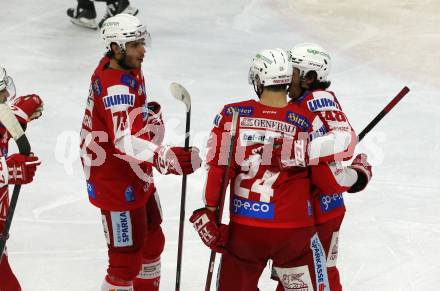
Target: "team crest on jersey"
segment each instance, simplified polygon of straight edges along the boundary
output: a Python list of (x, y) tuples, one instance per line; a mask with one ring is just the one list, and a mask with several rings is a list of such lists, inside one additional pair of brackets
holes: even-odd
[(138, 89), (138, 81), (132, 76), (127, 74), (123, 74), (121, 77), (121, 83), (126, 85), (132, 89), (134, 90)]
[(288, 122), (293, 124), (298, 127), (304, 131), (308, 130), (310, 127), (310, 123), (307, 118), (299, 114), (289, 111), (288, 111), (286, 115), (286, 119)]
[(213, 124), (214, 122), (214, 126), (218, 128), (220, 124), (222, 117), (222, 115), (221, 114), (217, 114), (215, 118), (214, 119)]
[(109, 109), (109, 108), (121, 105), (127, 105), (131, 107), (133, 107), (134, 106), (135, 96), (134, 94), (118, 94), (116, 95), (112, 95), (106, 96), (103, 98), (104, 104), (105, 109)]
[(229, 106), (224, 109), (224, 114), (228, 116), (230, 116), (233, 114), (233, 110), (238, 110), (239, 114), (239, 116), (243, 117), (247, 117), (252, 116), (254, 111), (254, 107), (250, 106)]
[(101, 82), (99, 78), (96, 78), (92, 85), (93, 91), (96, 97), (97, 97), (101, 96), (102, 92), (102, 87)]
[(309, 110), (313, 112), (322, 111), (340, 111), (340, 109), (339, 104), (335, 102), (335, 101), (328, 98), (322, 97), (324, 98), (318, 98), (307, 101), (307, 103)]

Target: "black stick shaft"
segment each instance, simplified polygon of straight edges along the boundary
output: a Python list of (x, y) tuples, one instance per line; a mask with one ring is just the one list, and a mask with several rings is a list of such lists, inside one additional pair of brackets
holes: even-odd
[[(176, 277), (176, 283), (175, 290), (180, 291), (181, 272), (182, 264), (183, 241), (184, 233), (184, 228), (186, 200), (187, 176), (188, 175), (183, 175), (182, 180), (181, 197), (181, 201), (179, 227), (178, 250), (177, 260)], [(191, 109), (187, 110), (186, 118), (185, 141), (185, 148), (187, 149), (189, 148), (190, 134), (190, 125)]]
[(410, 90), (409, 88), (405, 86), (386, 106), (362, 131), (358, 136), (358, 142), (360, 142), (365, 136), (367, 134), (377, 125), (380, 121), (384, 117), (394, 108), (397, 103), (401, 101), (401, 100)]
[[(231, 166), (233, 151), (235, 147), (236, 140), (235, 137), (237, 129), (237, 123), (239, 115), (238, 111), (234, 111), (232, 120), (231, 139), (229, 144), (229, 148), (227, 164), (223, 176), (221, 187), (221, 194), (218, 207), (217, 214), (217, 224), (220, 225), (221, 223), (224, 208), (224, 204), (226, 195), (226, 190), (228, 185), (229, 179), (228, 179), (230, 167)], [(216, 253), (215, 251), (211, 250), (210, 258), (208, 268), (208, 270), (205, 287), (205, 291), (209, 291), (211, 286), (212, 279), (214, 268)]]
[[(4, 228), (0, 238), (0, 262), (2, 258), (4, 251), (6, 247), (6, 242), (8, 238), (11, 225), (18, 200), (19, 194), (21, 189), (21, 185), (15, 185), (14, 188), (7, 214)], [(31, 147), (27, 138), (24, 134), (16, 140), (17, 145), (20, 153), (25, 155), (29, 155), (31, 151)]]

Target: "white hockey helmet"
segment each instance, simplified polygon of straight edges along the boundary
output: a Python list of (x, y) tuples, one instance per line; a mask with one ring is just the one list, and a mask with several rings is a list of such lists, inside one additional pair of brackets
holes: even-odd
[(331, 68), (331, 58), (328, 52), (320, 46), (316, 44), (310, 43), (304, 43), (295, 46), (288, 51), (290, 61), (293, 67), (300, 69), (300, 77), (304, 78), (308, 71), (316, 71), (318, 81), (326, 81)]
[(283, 50), (279, 48), (274, 49), (270, 49), (264, 50), (258, 53), (254, 58), (251, 65), (249, 72), (248, 80), (250, 85), (255, 84), (257, 76), (263, 86), (279, 85), (284, 84), (290, 84), (293, 70), (291, 65), (289, 62), (287, 53)]
[(106, 45), (107, 50), (111, 50), (111, 43), (116, 43), (123, 50), (125, 50), (125, 44), (128, 42), (135, 41), (144, 40), (146, 46), (150, 47), (151, 43), (151, 37), (145, 25), (142, 24), (138, 18), (134, 16), (129, 14), (121, 13), (109, 18), (104, 22), (102, 26), (101, 33)]
[(4, 68), (0, 66), (0, 91), (7, 90), (9, 94), (9, 98), (14, 98), (16, 93), (16, 90), (15, 85), (13, 79), (9, 76), (8, 76), (6, 71), (5, 68)]

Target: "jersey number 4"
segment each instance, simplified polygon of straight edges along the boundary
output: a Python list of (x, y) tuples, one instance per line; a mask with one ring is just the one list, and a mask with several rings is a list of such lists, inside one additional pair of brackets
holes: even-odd
[[(249, 165), (249, 171), (240, 174), (236, 177), (234, 185), (234, 193), (238, 196), (248, 199), (250, 191), (260, 194), (260, 201), (263, 202), (269, 203), (274, 194), (273, 185), (279, 176), (280, 172), (275, 172), (268, 170), (264, 171), (260, 178), (256, 178), (260, 168), (261, 162), (261, 155), (253, 155), (248, 159)], [(250, 188), (242, 187), (242, 183), (246, 180), (255, 180), (252, 184)]]

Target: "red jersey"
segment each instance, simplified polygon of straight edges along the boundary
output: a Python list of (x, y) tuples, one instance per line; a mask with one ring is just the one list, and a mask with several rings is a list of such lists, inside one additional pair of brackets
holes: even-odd
[(101, 209), (119, 211), (136, 209), (144, 205), (153, 192), (152, 167), (152, 161), (156, 145), (149, 141), (146, 134), (141, 135), (144, 126), (147, 107), (147, 98), (145, 90), (145, 85), (141, 70), (134, 70), (126, 72), (109, 68), (110, 58), (104, 57), (99, 64), (92, 77), (88, 99), (81, 130), (81, 158), (87, 182), (87, 189), (90, 202)]
[[(320, 118), (315, 120), (310, 138), (310, 151), (314, 158), (319, 158), (319, 162), (329, 162), (329, 165), (323, 165), (315, 166), (320, 169), (314, 172), (312, 177), (315, 188), (314, 199), (314, 208), (315, 218), (317, 223), (322, 223), (345, 213), (345, 207), (342, 193), (349, 189), (357, 179), (356, 171), (342, 166), (340, 162), (351, 158), (357, 141), (356, 135), (333, 92), (322, 90), (317, 90), (313, 91), (306, 91), (304, 95), (292, 102)], [(325, 176), (334, 176), (338, 186), (328, 184), (329, 178)], [(334, 164), (333, 161), (339, 161)]]
[[(310, 172), (308, 168), (297, 167), (292, 170), (280, 172), (271, 165), (272, 146), (274, 138), (293, 137), (297, 142), (300, 133), (304, 133), (308, 136), (316, 115), (293, 104), (280, 108), (266, 106), (254, 100), (249, 100), (224, 106), (223, 110), (216, 116), (208, 145), (208, 152), (207, 161), (209, 168), (205, 191), (205, 201), (208, 206), (217, 206), (219, 200), (223, 175), (227, 158), (230, 137), (228, 133), (231, 127), (232, 115), (232, 108), (239, 111), (236, 147), (234, 151), (234, 159), (231, 164), (232, 173), (230, 183), (230, 208), (231, 222), (259, 227), (278, 228), (292, 228), (309, 226), (314, 224), (312, 205)], [(302, 146), (300, 142), (294, 146)], [(302, 156), (296, 156), (297, 160)]]

